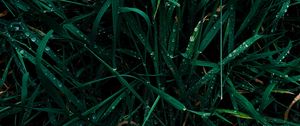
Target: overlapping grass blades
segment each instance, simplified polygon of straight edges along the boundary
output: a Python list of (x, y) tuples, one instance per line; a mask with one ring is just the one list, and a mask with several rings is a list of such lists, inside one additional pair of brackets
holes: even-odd
[[(155, 126), (184, 125), (196, 126), (201, 124), (208, 125), (298, 125), (300, 116), (298, 101), (300, 73), (299, 68), (300, 60), (298, 51), (299, 47), (299, 1), (291, 0), (260, 0), (244, 1), (228, 0), (223, 2), (206, 0), (162, 0), (140, 1), (110, 0), (82, 0), (78, 1), (60, 0), (27, 1), (23, 0), (1, 0), (0, 6), (0, 125), (63, 125), (67, 126), (80, 125), (110, 125), (114, 126), (130, 124), (135, 125)], [(226, 90), (221, 90), (220, 85)], [(223, 97), (220, 99), (221, 91)]]

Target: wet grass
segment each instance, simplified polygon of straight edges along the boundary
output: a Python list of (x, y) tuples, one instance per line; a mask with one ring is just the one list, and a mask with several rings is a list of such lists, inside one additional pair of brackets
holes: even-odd
[(185, 126), (212, 125), (298, 125), (300, 121), (299, 105), (300, 77), (299, 32), (300, 34), (299, 5), (300, 1), (294, 0), (258, 0), (246, 1), (226, 0), (220, 1), (198, 0), (160, 0), (138, 1), (110, 0), (89, 1), (49, 0), (34, 1), (12, 0), (7, 1), (1, 0), (0, 16), (0, 79), (0, 125), (63, 125), (67, 126), (82, 125), (104, 125), (119, 126), (128, 124), (146, 126), (151, 125), (166, 126), (181, 125)]

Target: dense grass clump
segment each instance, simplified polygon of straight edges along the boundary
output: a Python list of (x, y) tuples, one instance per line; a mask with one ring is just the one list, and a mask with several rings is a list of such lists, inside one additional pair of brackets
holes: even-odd
[(0, 8), (0, 125), (63, 125), (67, 126), (84, 125), (123, 126), (129, 124), (136, 126), (156, 126), (243, 125), (298, 125), (300, 121), (300, 105), (298, 101), (300, 97), (300, 55), (299, 51), (300, 15), (299, 0), (153, 0), (25, 0), (1, 0)]

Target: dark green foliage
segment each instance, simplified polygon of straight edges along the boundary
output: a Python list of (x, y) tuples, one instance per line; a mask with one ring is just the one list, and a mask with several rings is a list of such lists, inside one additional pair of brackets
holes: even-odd
[[(242, 1), (228, 0), (202, 0), (79, 0), (75, 1), (67, 0), (1, 0), (0, 8), (0, 125), (63, 125), (67, 126), (88, 125), (120, 126), (127, 124), (147, 126), (155, 125), (160, 126), (184, 125), (188, 126), (211, 125), (298, 125), (300, 116), (298, 102), (289, 110), (288, 107), (300, 91), (300, 56), (298, 51), (300, 47), (299, 35), (300, 29), (299, 0), (246, 0)], [(285, 111), (289, 111), (288, 117), (284, 119)]]

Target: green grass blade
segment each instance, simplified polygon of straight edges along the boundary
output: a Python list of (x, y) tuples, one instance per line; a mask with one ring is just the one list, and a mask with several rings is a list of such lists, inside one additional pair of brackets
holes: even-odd
[(1, 88), (4, 84), (4, 83), (6, 80), (9, 70), (13, 57), (11, 57), (7, 64), (7, 65), (3, 73), (2, 77), (0, 81), (0, 86)]
[(26, 74), (25, 72), (22, 78), (22, 85), (21, 90), (22, 88), (21, 93), (21, 102), (24, 103), (25, 103), (25, 101), (27, 97), (28, 93), (28, 88), (27, 90), (29, 78), (29, 73), (27, 72)]
[(158, 96), (154, 102), (152, 106), (148, 112), (146, 117), (143, 122), (142, 126), (145, 126), (149, 118), (153, 112), (158, 103), (160, 99), (160, 96)]

